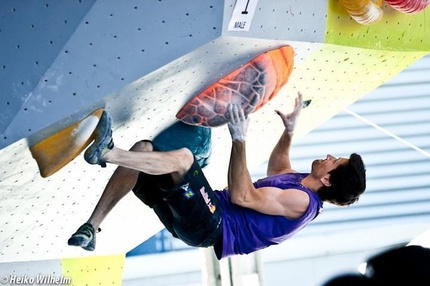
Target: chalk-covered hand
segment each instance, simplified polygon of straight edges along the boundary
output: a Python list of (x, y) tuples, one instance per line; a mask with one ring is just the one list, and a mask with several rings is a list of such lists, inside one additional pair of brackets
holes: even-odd
[(238, 105), (234, 104), (229, 104), (228, 109), (228, 126), (231, 136), (232, 140), (235, 141), (233, 140), (245, 141), (246, 137), (246, 135), (249, 123), (249, 118), (244, 115), (244, 112)]
[(298, 91), (298, 96), (295, 100), (295, 105), (294, 109), (291, 113), (287, 114), (284, 114), (278, 110), (274, 110), (281, 118), (288, 133), (288, 134), (292, 135), (293, 134), (297, 119), (303, 106), (303, 101), (302, 94)]

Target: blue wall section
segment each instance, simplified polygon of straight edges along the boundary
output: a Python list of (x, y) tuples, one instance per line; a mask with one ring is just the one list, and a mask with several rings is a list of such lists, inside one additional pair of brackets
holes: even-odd
[(25, 138), (49, 125), (86, 108), (93, 109), (104, 105), (103, 99), (108, 95), (122, 88), (159, 68), (220, 36), (222, 29), (223, 1), (176, 1), (172, 0), (156, 1), (61, 1), (18, 1), (6, 0), (0, 2), (0, 43), (1, 47), (0, 60), (0, 149), (20, 139)]
[[(0, 133), (3, 134), (21, 108), (24, 103), (32, 97), (32, 91), (40, 84), (44, 84), (47, 89), (54, 84), (44, 78), (46, 73), (94, 3), (96, 0), (80, 1), (11, 1), (5, 0), (0, 2), (0, 92), (1, 96), (0, 103)], [(15, 141), (12, 134), (9, 139)]]

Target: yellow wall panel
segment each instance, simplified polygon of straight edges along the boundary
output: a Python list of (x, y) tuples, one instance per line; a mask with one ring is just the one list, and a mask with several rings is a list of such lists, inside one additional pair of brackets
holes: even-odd
[(66, 258), (62, 260), (63, 276), (71, 277), (73, 286), (84, 286), (107, 285), (122, 285), (122, 276), (125, 257), (125, 253), (120, 255), (89, 257), (73, 258)]
[(369, 25), (361, 25), (351, 18), (339, 0), (328, 0), (327, 21), (325, 43), (342, 45), (374, 49), (381, 49), (403, 51), (425, 51), (430, 52), (430, 10), (429, 8), (416, 14), (405, 14), (398, 11), (386, 4), (382, 6), (383, 12), (383, 17), (379, 22)]
[(335, 45), (323, 44), (320, 48), (301, 62), (293, 72), (287, 89), (293, 89), (287, 93), (295, 94), (294, 90), (302, 91), (306, 99), (311, 98), (312, 102), (308, 112), (304, 114), (303, 123), (304, 133), (309, 132), (360, 98), (364, 96), (413, 63), (424, 56), (427, 52), (406, 52), (382, 50), (375, 50)]

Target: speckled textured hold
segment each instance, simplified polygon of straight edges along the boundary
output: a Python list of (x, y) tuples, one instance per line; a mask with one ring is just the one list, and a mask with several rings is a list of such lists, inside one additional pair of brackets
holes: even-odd
[(294, 52), (292, 46), (283, 46), (283, 47), (266, 52), (258, 56), (243, 66), (237, 69), (209, 87), (190, 101), (177, 113), (176, 117), (183, 122), (191, 125), (210, 126), (212, 127), (219, 126), (228, 122), (227, 113), (228, 104), (232, 103), (240, 105), (243, 109), (246, 115), (256, 111), (262, 107), (273, 98), (288, 80), (293, 68)]

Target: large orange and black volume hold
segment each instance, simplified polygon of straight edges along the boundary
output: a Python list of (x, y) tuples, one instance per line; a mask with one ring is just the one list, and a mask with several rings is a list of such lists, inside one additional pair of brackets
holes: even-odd
[(228, 122), (227, 113), (229, 103), (237, 104), (242, 107), (246, 115), (256, 111), (262, 107), (271, 100), (288, 81), (293, 69), (294, 57), (294, 49), (290, 46), (284, 46), (279, 48), (263, 53), (210, 86), (191, 100), (177, 113), (176, 117), (183, 122), (192, 125), (205, 126), (212, 127), (219, 126)]

